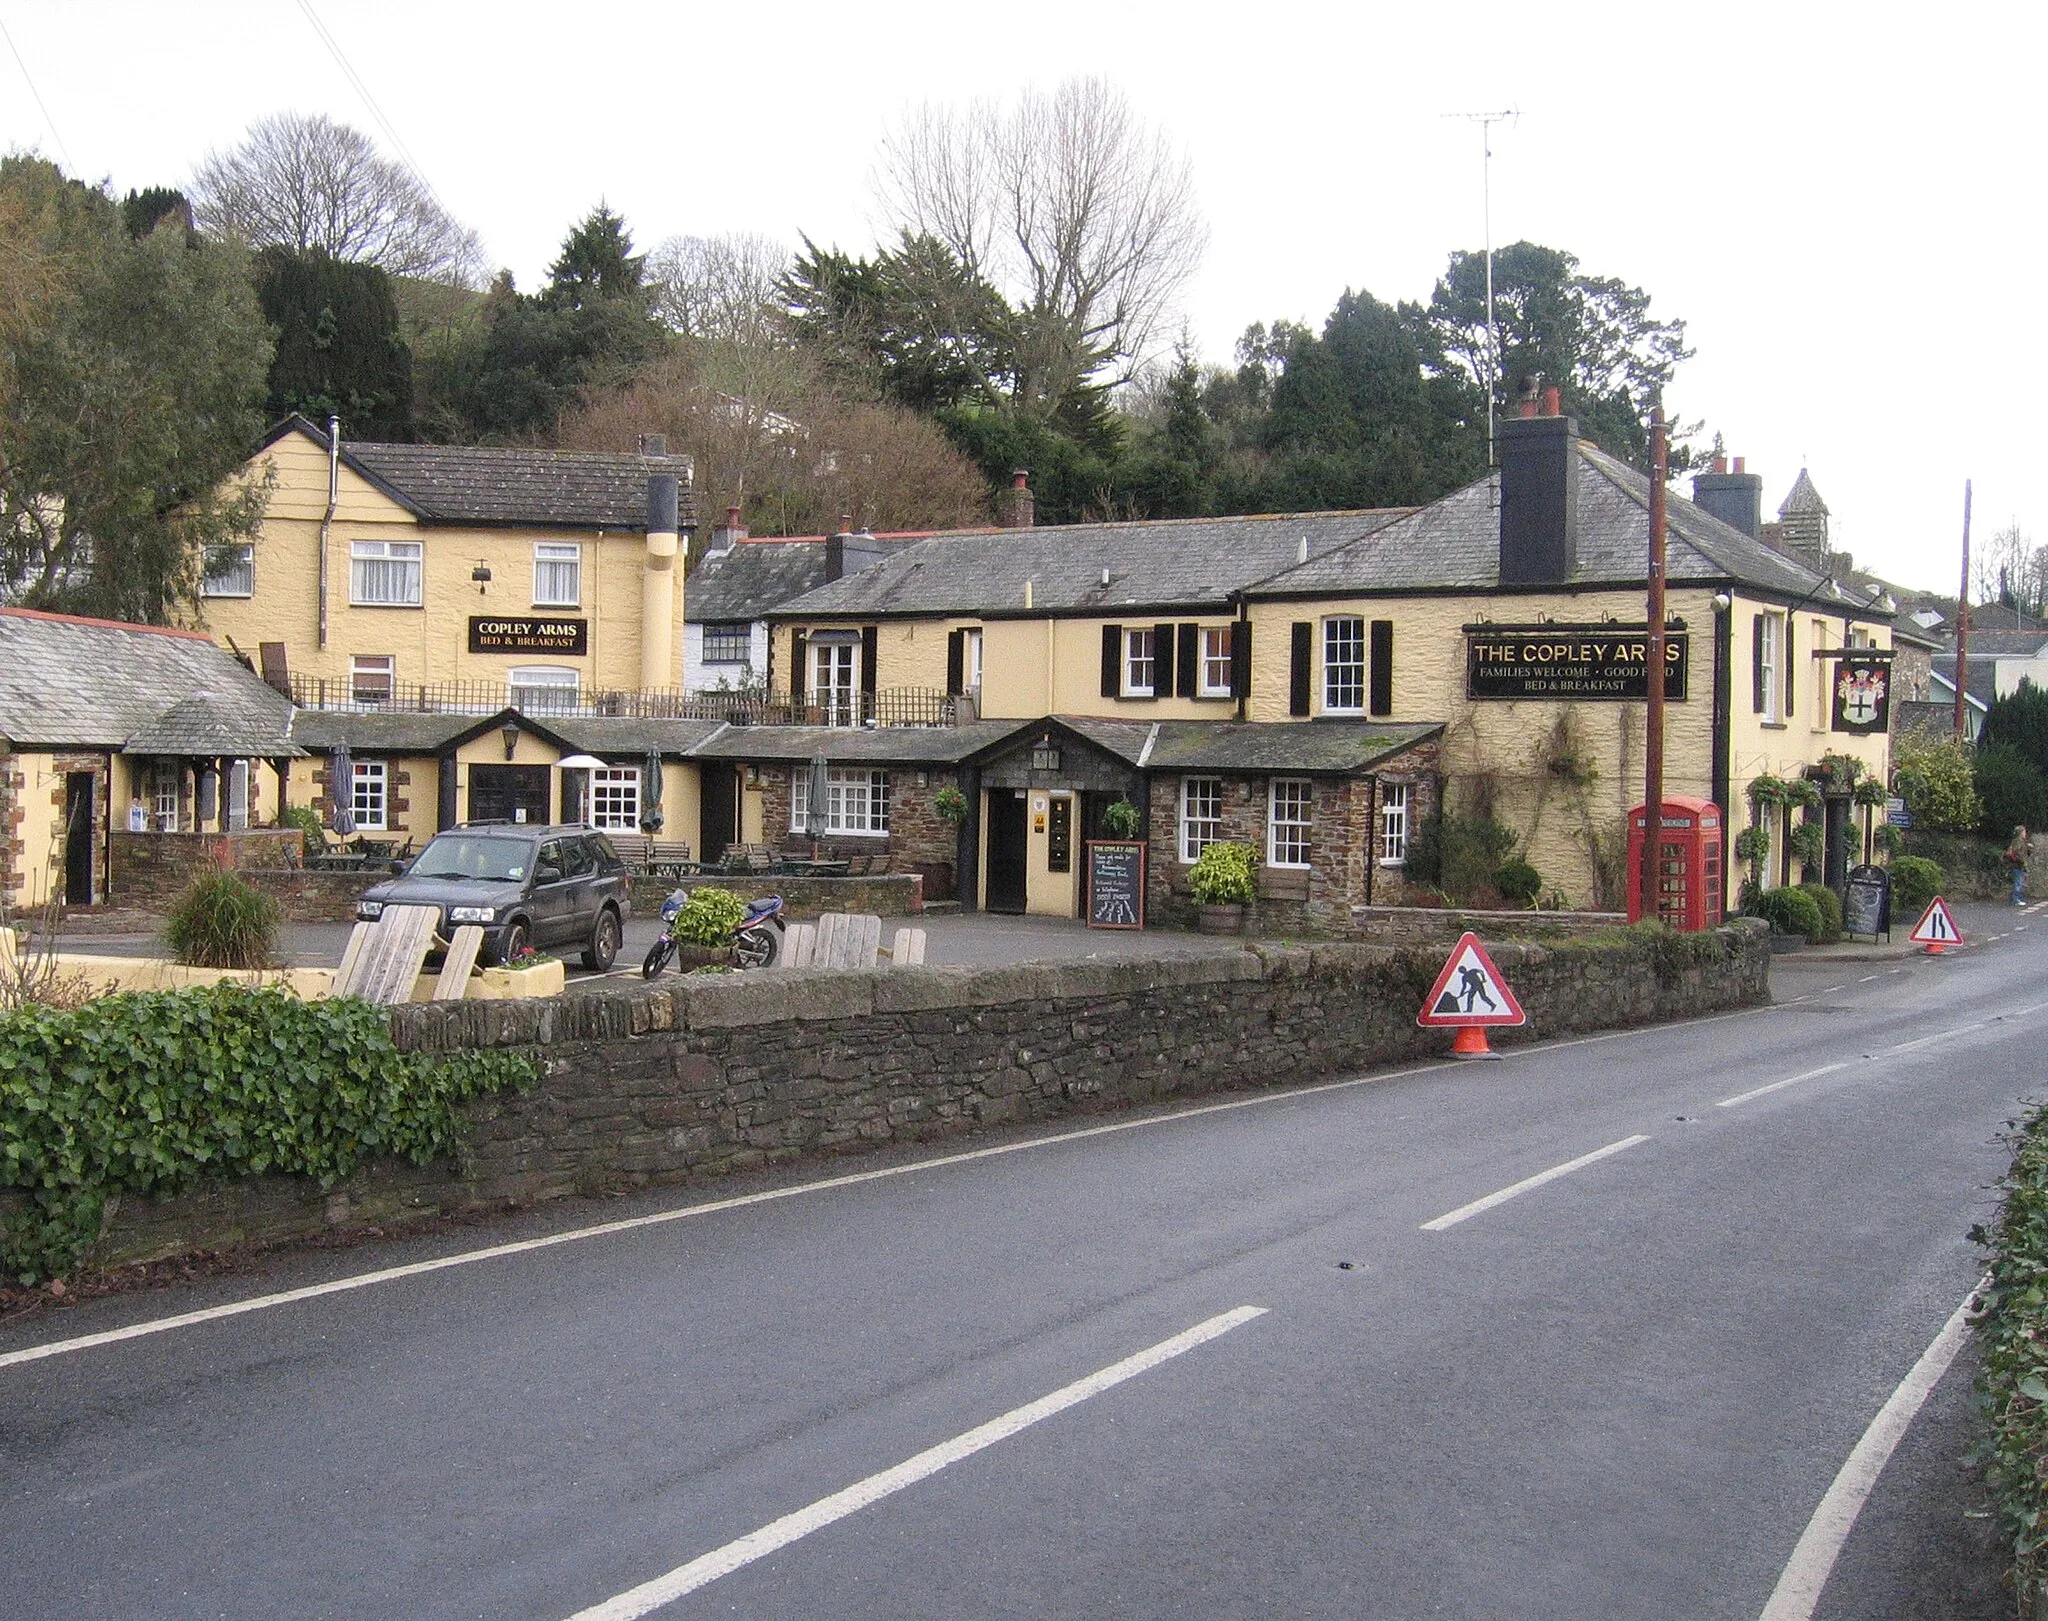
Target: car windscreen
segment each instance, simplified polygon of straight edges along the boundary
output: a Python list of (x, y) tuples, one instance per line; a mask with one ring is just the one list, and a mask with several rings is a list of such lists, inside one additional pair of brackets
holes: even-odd
[(513, 882), (525, 879), (532, 870), (533, 844), (528, 840), (473, 834), (442, 834), (432, 840), (407, 872), (407, 876), (428, 879), (470, 879), (498, 882)]

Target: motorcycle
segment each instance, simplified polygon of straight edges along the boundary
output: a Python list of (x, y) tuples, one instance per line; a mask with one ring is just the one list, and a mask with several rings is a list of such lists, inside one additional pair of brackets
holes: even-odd
[[(782, 935), (786, 928), (783, 899), (779, 896), (768, 896), (750, 901), (742, 918), (733, 930), (727, 950), (730, 966), (741, 971), (771, 967), (780, 955)], [(679, 888), (670, 893), (659, 910), (661, 932), (641, 965), (644, 979), (653, 980), (663, 971), (682, 943), (676, 932), (689, 892)]]

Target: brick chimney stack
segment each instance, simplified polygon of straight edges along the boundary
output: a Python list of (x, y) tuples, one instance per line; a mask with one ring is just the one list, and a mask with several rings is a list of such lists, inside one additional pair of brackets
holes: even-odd
[(1577, 423), (1561, 413), (1559, 389), (1541, 389), (1539, 379), (1532, 379), (1518, 403), (1518, 414), (1501, 422), (1496, 433), (1500, 466), (1499, 581), (1502, 586), (1565, 584), (1576, 567), (1577, 515)]
[(1029, 470), (1020, 468), (1013, 471), (1011, 487), (1002, 492), (998, 507), (998, 526), (1006, 528), (1029, 528), (1035, 525), (1035, 497), (1029, 485)]

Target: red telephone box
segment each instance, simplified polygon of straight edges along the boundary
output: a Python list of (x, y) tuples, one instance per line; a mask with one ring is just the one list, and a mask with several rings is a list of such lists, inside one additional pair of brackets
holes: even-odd
[[(1723, 829), (1720, 808), (1710, 801), (1686, 796), (1665, 797), (1658, 843), (1656, 916), (1674, 929), (1694, 931), (1710, 928), (1722, 921), (1723, 873)], [(1646, 807), (1639, 804), (1630, 811), (1628, 849), (1628, 919), (1635, 923), (1647, 913), (1642, 894), (1643, 843), (1647, 822)]]

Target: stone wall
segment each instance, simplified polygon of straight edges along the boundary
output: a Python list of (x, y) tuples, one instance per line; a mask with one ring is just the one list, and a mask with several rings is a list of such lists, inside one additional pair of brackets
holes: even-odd
[[(408, 1050), (535, 1045), (546, 1055), (546, 1077), (530, 1091), (475, 1102), (457, 1160), (423, 1168), (383, 1165), (332, 1192), (263, 1178), (164, 1204), (132, 1201), (114, 1215), (97, 1259), (134, 1259), (339, 1225), (708, 1177), (819, 1155), (1231, 1089), (1313, 1082), (1447, 1051), (1444, 1033), (1418, 1031), (1413, 1020), (1443, 957), (1436, 949), (1336, 945), (1149, 960), (735, 976), (605, 988), (540, 1001), (419, 1004), (393, 1010), (394, 1036)], [(1531, 1014), (1529, 1026), (1495, 1036), (1506, 1043), (1675, 1018), (1768, 1001), (1768, 954), (1764, 926), (1745, 920), (1715, 933), (1722, 960), (1689, 965), (1639, 937), (1555, 947), (1499, 945), (1493, 957)]]
[(1624, 913), (1503, 911), (1451, 908), (1392, 906), (1352, 907), (1350, 928), (1357, 939), (1399, 944), (1454, 940), (1468, 930), (1488, 940), (1510, 935), (1519, 938), (1554, 936), (1563, 938), (1625, 927), (1628, 921)]
[(631, 880), (632, 905), (635, 917), (655, 917), (666, 895), (678, 887), (724, 889), (748, 899), (777, 893), (783, 897), (788, 914), (799, 919), (813, 918), (825, 911), (867, 913), (882, 916), (907, 916), (923, 911), (922, 878), (914, 871), (867, 878), (820, 878), (766, 875), (750, 876), (707, 876), (673, 879), (637, 876)]
[[(288, 848), (295, 856), (303, 844), (303, 835), (295, 828), (268, 828), (229, 833), (139, 833), (117, 830), (110, 835), (112, 869), (108, 899), (120, 906), (159, 910), (178, 896), (197, 875), (225, 868), (244, 873), (285, 869)], [(358, 874), (358, 887), (371, 880)]]
[(300, 869), (250, 869), (240, 873), (245, 880), (278, 902), (288, 923), (354, 922), (356, 899), (364, 889), (391, 876), (385, 867), (370, 870), (353, 872), (312, 871)]

